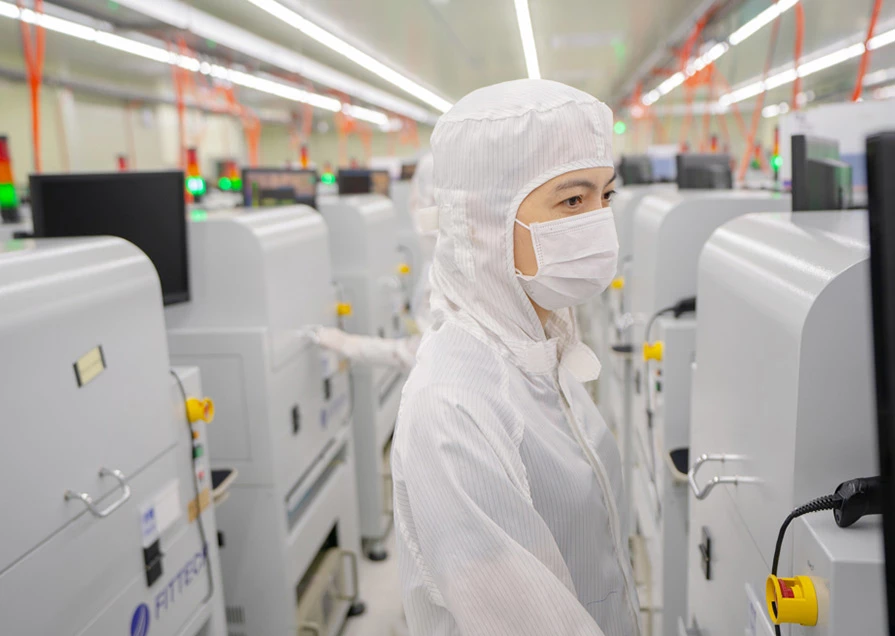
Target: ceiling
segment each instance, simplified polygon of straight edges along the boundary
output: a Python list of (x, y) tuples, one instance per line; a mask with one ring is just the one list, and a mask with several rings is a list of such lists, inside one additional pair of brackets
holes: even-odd
[[(452, 102), (478, 87), (525, 76), (525, 64), (512, 0), (278, 0)], [(704, 4), (704, 0), (529, 0), (542, 76), (574, 85), (615, 104), (620, 103), (619, 89), (674, 30)], [(420, 103), (388, 83), (314, 41), (245, 0), (189, 0), (192, 6), (416, 104)], [(48, 36), (47, 67), (66, 66), (113, 82), (163, 81), (170, 76), (170, 68), (55, 33)], [(804, 50), (806, 55), (865, 30), (873, 0), (803, 0), (806, 22)], [(166, 40), (177, 36), (176, 30), (108, 0), (47, 0), (52, 3), (108, 21), (123, 29), (136, 29)], [(770, 46), (772, 28), (765, 28), (722, 58), (718, 67), (732, 86), (761, 74)], [(727, 0), (728, 10), (705, 31), (705, 39), (722, 38), (769, 5), (770, 0)], [(811, 77), (809, 86), (825, 92), (847, 90), (854, 81), (856, 61)], [(189, 37), (190, 46), (208, 55), (269, 72), (277, 70), (210, 42)], [(783, 16), (772, 67), (792, 61), (795, 10)], [(17, 23), (0, 18), (0, 61), (21, 58)], [(895, 67), (895, 44), (874, 54), (871, 69)], [(879, 25), (895, 28), (895, 1), (884, 3)], [(678, 88), (660, 103), (683, 101), (684, 91)], [(650, 90), (664, 78), (646, 78), (643, 89)], [(247, 96), (252, 91), (242, 91), (251, 102), (266, 103), (272, 100)], [(771, 98), (783, 95), (792, 89), (781, 88)]]

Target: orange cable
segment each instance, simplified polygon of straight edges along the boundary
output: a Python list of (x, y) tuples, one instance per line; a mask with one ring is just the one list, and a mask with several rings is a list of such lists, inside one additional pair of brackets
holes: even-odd
[(861, 58), (856, 82), (852, 97), (852, 101), (857, 101), (861, 98), (863, 91), (863, 83), (869, 63), (870, 56), (869, 43), (873, 37), (881, 8), (882, 4), (882, 0), (875, 0), (866, 37), (864, 44), (864, 51)]

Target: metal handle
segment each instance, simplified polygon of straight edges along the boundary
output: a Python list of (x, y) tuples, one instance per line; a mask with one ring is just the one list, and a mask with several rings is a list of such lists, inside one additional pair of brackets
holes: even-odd
[(104, 467), (99, 470), (99, 477), (112, 476), (117, 480), (122, 491), (122, 496), (106, 508), (102, 510), (97, 508), (92, 497), (87, 493), (79, 493), (69, 490), (66, 491), (64, 497), (66, 501), (73, 499), (79, 499), (85, 504), (87, 508), (95, 517), (104, 518), (110, 515), (127, 501), (131, 495), (131, 491), (129, 487), (126, 483), (126, 478), (120, 470), (114, 469), (108, 469)]
[(348, 559), (351, 571), (353, 586), (353, 592), (349, 594), (342, 590), (341, 600), (347, 600), (353, 603), (359, 598), (359, 584), (358, 561), (357, 554), (350, 550), (342, 549), (342, 557)]
[(689, 471), (687, 476), (690, 487), (695, 497), (699, 500), (705, 499), (718, 484), (726, 484), (753, 483), (756, 479), (749, 477), (735, 476), (715, 476), (701, 489), (696, 480), (697, 473), (703, 464), (710, 462), (717, 462), (722, 463), (730, 461), (740, 461), (746, 458), (740, 455), (724, 454), (702, 454), (695, 462)]

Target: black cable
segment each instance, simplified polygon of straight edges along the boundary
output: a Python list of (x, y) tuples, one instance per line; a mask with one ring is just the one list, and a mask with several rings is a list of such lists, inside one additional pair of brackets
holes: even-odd
[[(791, 512), (782, 525), (778, 534), (772, 565), (772, 575), (777, 576), (780, 555), (786, 531), (793, 520), (806, 514), (827, 510), (835, 510), (843, 498), (838, 494), (832, 494), (823, 496), (813, 500)], [(775, 625), (775, 632), (776, 636), (781, 636), (780, 625)]]
[(189, 421), (189, 414), (187, 404), (187, 398), (184, 386), (180, 378), (172, 368), (170, 372), (176, 381), (182, 396), (188, 431), (190, 432), (190, 442), (188, 446), (190, 453), (190, 462), (193, 469), (192, 471), (197, 514), (196, 518), (202, 544), (205, 554), (209, 588), (205, 598), (203, 600), (203, 604), (207, 604), (212, 598), (214, 594), (214, 585), (209, 547), (202, 518), (202, 512), (200, 500), (200, 491), (198, 479), (195, 468), (196, 459), (193, 452), (192, 435), (192, 428)]

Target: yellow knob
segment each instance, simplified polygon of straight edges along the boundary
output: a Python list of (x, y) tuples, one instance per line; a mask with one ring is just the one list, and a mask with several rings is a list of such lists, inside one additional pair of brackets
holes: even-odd
[(787, 623), (808, 626), (816, 626), (818, 617), (818, 603), (815, 587), (810, 577), (800, 576), (785, 579), (770, 575), (766, 581), (766, 599), (770, 619), (776, 625)]
[(645, 342), (643, 346), (643, 357), (644, 361), (662, 361), (664, 350), (664, 343), (661, 341), (657, 341), (652, 343)]
[(352, 313), (352, 305), (349, 303), (338, 303), (336, 307), (336, 312), (338, 316), (350, 316)]
[(209, 423), (213, 421), (215, 409), (213, 401), (207, 397), (203, 399), (193, 398), (188, 398), (186, 404), (188, 419), (191, 424), (200, 420)]
[(610, 287), (614, 290), (623, 290), (625, 285), (625, 281), (624, 277), (617, 277), (611, 281)]
[(406, 275), (410, 273), (411, 269), (409, 265), (405, 263), (403, 263), (398, 266), (398, 273), (402, 275)]

